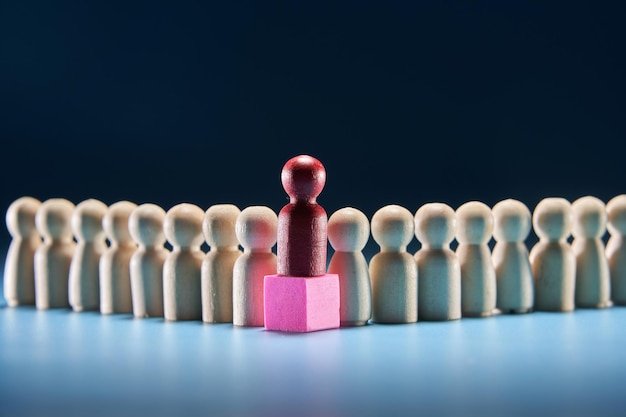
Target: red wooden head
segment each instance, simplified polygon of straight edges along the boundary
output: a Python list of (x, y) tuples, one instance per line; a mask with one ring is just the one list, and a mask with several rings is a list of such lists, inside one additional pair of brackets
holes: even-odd
[(281, 182), (286, 192), (290, 197), (292, 201), (297, 200), (305, 200), (310, 202), (314, 202), (316, 198), (321, 192), (325, 184), (326, 178), (326, 172), (324, 167), (320, 161), (313, 157), (306, 155), (300, 155), (290, 159), (284, 166), (281, 175)]

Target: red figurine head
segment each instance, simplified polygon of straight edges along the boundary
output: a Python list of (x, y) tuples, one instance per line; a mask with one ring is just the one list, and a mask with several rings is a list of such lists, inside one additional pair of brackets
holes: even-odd
[(320, 161), (308, 155), (299, 155), (288, 160), (282, 169), (281, 180), (283, 187), (293, 202), (303, 200), (310, 202), (314, 202), (316, 198), (321, 192), (325, 184), (326, 178), (326, 172), (324, 167)]

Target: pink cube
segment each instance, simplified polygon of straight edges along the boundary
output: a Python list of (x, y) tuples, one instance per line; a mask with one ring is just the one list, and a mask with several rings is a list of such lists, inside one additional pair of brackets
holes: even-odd
[(340, 305), (339, 278), (337, 274), (326, 274), (318, 277), (292, 277), (276, 275), (269, 275), (264, 277), (264, 308), (265, 328), (269, 330), (275, 330), (293, 332), (309, 332), (340, 327), (340, 317), (339, 313)]

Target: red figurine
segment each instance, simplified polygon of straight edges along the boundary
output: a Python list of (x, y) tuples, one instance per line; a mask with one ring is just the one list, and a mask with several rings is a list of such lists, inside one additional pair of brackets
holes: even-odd
[(291, 159), (284, 165), (281, 176), (283, 186), (291, 201), (280, 212), (278, 218), (277, 251), (277, 274), (265, 276), (264, 283), (264, 323), (268, 330), (307, 332), (326, 329), (338, 328), (340, 324), (339, 309), (339, 275), (326, 273), (327, 229), (327, 216), (325, 210), (315, 201), (325, 185), (326, 173), (320, 161), (308, 155), (300, 155)]
[(326, 271), (327, 229), (327, 215), (325, 211), (315, 200), (325, 186), (326, 172), (320, 161), (308, 155), (300, 155), (291, 159), (284, 165), (281, 176), (282, 185), (290, 198), (290, 202), (280, 211), (278, 219), (277, 254), (278, 262), (278, 275), (297, 277), (311, 277), (324, 275)]

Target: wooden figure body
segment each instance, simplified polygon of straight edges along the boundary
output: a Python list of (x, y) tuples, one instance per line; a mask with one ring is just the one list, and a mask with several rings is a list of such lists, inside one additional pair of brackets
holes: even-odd
[(130, 262), (130, 274), (133, 315), (138, 318), (147, 317), (163, 317), (164, 313), (163, 300), (163, 266), (169, 252), (164, 246), (165, 240), (163, 225), (166, 213), (162, 208), (154, 204), (147, 203), (139, 206), (132, 212), (129, 218), (129, 233), (138, 247), (131, 257)]
[(428, 203), (419, 208), (415, 215), (415, 233), (422, 246), (414, 255), (417, 262), (419, 282), (418, 303), (420, 320), (434, 321), (455, 320), (461, 318), (461, 274), (460, 265), (456, 255), (448, 246), (455, 236), (456, 219), (454, 210), (446, 204), (440, 203)]
[(531, 250), (530, 257), (534, 279), (534, 289), (535, 311), (552, 311), (569, 312), (574, 310), (576, 267), (576, 258), (572, 249), (567, 240), (570, 234), (572, 219), (571, 204), (563, 198), (546, 198), (539, 202), (533, 213), (533, 226), (540, 240)]
[(332, 214), (328, 222), (328, 237), (331, 245), (335, 251), (329, 263), (328, 272), (339, 276), (340, 290), (340, 326), (358, 326), (365, 325), (371, 317), (372, 311), (372, 294), (368, 263), (362, 252), (369, 238), (370, 226), (367, 217), (358, 209), (347, 207), (339, 210)]
[(605, 248), (601, 238), (605, 234), (607, 218), (605, 204), (595, 197), (588, 196), (577, 199), (572, 205), (572, 210), (574, 222), (572, 233), (574, 237), (572, 247), (576, 260), (575, 306), (585, 308), (605, 308), (611, 306), (609, 264), (605, 254)]
[(615, 305), (626, 305), (626, 245), (624, 241), (624, 235), (626, 235), (626, 193), (612, 198), (607, 204), (608, 229), (610, 233), (610, 238), (607, 244), (606, 251), (606, 255), (609, 263), (611, 283), (611, 298)]
[(167, 212), (164, 222), (164, 232), (167, 239), (173, 246), (173, 250), (167, 257), (163, 267), (164, 318), (169, 321), (184, 320), (202, 320), (201, 275), (201, 267), (204, 255), (200, 247), (203, 242), (202, 227), (204, 212), (200, 207), (186, 202), (173, 207)]
[(491, 238), (493, 229), (493, 216), (489, 207), (482, 202), (472, 201), (460, 206), (456, 211), (457, 224), (456, 238), (459, 243), (456, 253), (460, 265), (461, 275), (461, 301), (462, 317), (485, 317), (493, 315), (496, 307), (496, 277), (488, 242)]
[(40, 201), (31, 197), (21, 197), (13, 202), (7, 210), (6, 217), (7, 228), (12, 238), (7, 254), (4, 267), (4, 297), (10, 307), (21, 305), (35, 305), (35, 283), (34, 260), (35, 252), (42, 242), (41, 237), (37, 231), (35, 224), (35, 216), (41, 205)]
[(105, 232), (102, 225), (104, 216), (107, 211), (107, 207), (103, 202), (93, 199), (88, 199), (78, 204), (72, 214), (71, 225), (77, 243), (70, 267), (69, 274), (69, 302), (74, 311), (93, 310), (98, 310), (100, 303), (99, 278), (99, 266), (100, 258), (107, 249)]
[(498, 309), (504, 313), (527, 313), (532, 311), (534, 302), (533, 276), (527, 248), (524, 242), (530, 233), (531, 223), (531, 214), (526, 205), (519, 201), (511, 199), (507, 199), (496, 204), (492, 210), (494, 218), (494, 237), (496, 241), (492, 254), (492, 258), (495, 270), (497, 291), (496, 304)]
[(235, 230), (235, 223), (241, 211), (234, 204), (220, 204), (209, 207), (204, 216), (202, 226), (205, 239), (211, 248), (204, 258), (201, 269), (202, 320), (206, 323), (231, 323), (233, 319), (233, 268), (237, 259), (242, 253), (238, 247), (238, 242)]
[(372, 289), (372, 321), (376, 323), (412, 323), (418, 321), (418, 272), (416, 262), (406, 249), (413, 237), (414, 231), (413, 216), (406, 208), (396, 205), (387, 205), (378, 210), (372, 217), (371, 230), (373, 238), (380, 247), (380, 252), (373, 256), (369, 265)]
[(73, 203), (65, 199), (56, 198), (45, 201), (37, 211), (35, 219), (37, 229), (44, 239), (43, 244), (39, 246), (35, 253), (35, 287), (36, 305), (37, 309), (60, 308), (69, 307), (69, 270), (75, 247), (70, 224), (72, 213), (75, 207)]
[(244, 209), (236, 220), (236, 236), (239, 242), (244, 249), (243, 254), (236, 259), (233, 269), (233, 324), (237, 326), (255, 326), (262, 327), (264, 323), (264, 299), (263, 282), (266, 275), (276, 274), (277, 268), (277, 261), (276, 256), (271, 250), (276, 243), (277, 229), (277, 216), (271, 208), (263, 206), (252, 206)]
[(100, 285), (100, 314), (132, 313), (132, 299), (130, 277), (130, 260), (137, 247), (133, 241), (129, 231), (129, 217), (138, 205), (128, 201), (122, 201), (111, 204), (103, 218), (103, 228), (110, 242), (110, 246), (101, 257), (99, 263)]

